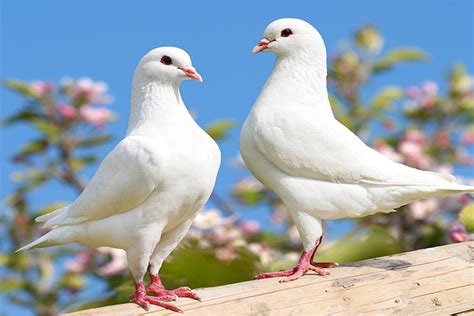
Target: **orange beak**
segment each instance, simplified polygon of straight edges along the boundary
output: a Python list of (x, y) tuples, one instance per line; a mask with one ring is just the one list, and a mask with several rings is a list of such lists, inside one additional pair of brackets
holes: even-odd
[(270, 40), (266, 38), (264, 38), (253, 48), (252, 53), (255, 54), (259, 52), (264, 51), (271, 43), (275, 41), (276, 40)]
[(196, 81), (202, 82), (203, 80), (201, 76), (196, 70), (195, 68), (191, 66), (186, 66), (188, 67), (180, 67), (179, 69), (183, 71), (186, 76), (194, 80), (198, 80)]

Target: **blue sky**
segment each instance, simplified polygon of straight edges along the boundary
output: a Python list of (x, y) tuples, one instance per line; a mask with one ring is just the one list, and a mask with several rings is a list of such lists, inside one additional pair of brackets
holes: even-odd
[[(190, 53), (194, 65), (204, 77), (204, 83), (185, 82), (182, 87), (182, 95), (188, 107), (198, 114), (197, 119), (202, 126), (220, 118), (233, 118), (237, 123), (230, 140), (222, 143), (223, 161), (217, 184), (217, 191), (223, 194), (229, 191), (232, 183), (244, 175), (230, 168), (230, 161), (238, 154), (238, 135), (240, 127), (272, 67), (274, 56), (267, 54), (251, 55), (250, 50), (260, 38), (266, 25), (273, 20), (282, 17), (298, 17), (308, 21), (318, 28), (326, 43), (329, 55), (337, 50), (343, 39), (348, 39), (356, 28), (368, 23), (377, 25), (386, 38), (384, 50), (400, 46), (417, 46), (430, 53), (430, 59), (424, 63), (402, 65), (368, 85), (364, 94), (369, 95), (378, 88), (387, 84), (393, 84), (405, 87), (429, 79), (442, 82), (444, 74), (454, 62), (464, 62), (472, 72), (474, 64), (473, 1), (333, 1), (324, 3), (313, 1), (244, 1), (235, 2), (215, 1), (184, 2), (168, 1), (59, 1), (3, 1), (1, 25), (1, 78), (14, 78), (28, 81), (36, 79), (58, 81), (65, 76), (78, 77), (86, 76), (107, 82), (115, 99), (110, 109), (118, 113), (118, 119), (108, 127), (117, 137), (114, 142), (103, 148), (100, 153), (102, 158), (125, 132), (129, 108), (130, 84), (135, 65), (146, 52), (155, 47), (169, 45), (181, 47)], [(13, 188), (8, 175), (17, 168), (9, 162), (9, 156), (33, 135), (24, 126), (1, 130), (1, 195), (5, 196)], [(33, 196), (33, 200), (38, 206), (50, 201), (70, 200), (76, 196), (74, 192), (54, 186)], [(4, 117), (20, 107), (22, 99), (12, 93), (1, 89), (1, 116)], [(91, 177), (93, 168), (86, 173), (86, 177)], [(245, 214), (251, 218), (259, 214)]]
[[(230, 161), (238, 154), (238, 134), (242, 123), (272, 68), (274, 57), (269, 54), (251, 55), (250, 50), (260, 38), (266, 25), (273, 20), (284, 17), (296, 17), (304, 19), (316, 26), (325, 40), (329, 55), (336, 51), (342, 39), (348, 39), (357, 27), (369, 23), (377, 25), (386, 38), (384, 51), (400, 46), (416, 46), (430, 53), (430, 58), (427, 63), (402, 65), (374, 82), (370, 82), (364, 94), (369, 95), (379, 87), (390, 84), (406, 87), (430, 79), (441, 83), (448, 68), (455, 62), (464, 62), (472, 72), (474, 65), (474, 2), (465, 0), (425, 1), (402, 0), (394, 1), (306, 1), (139, 1), (127, 0), (37, 1), (12, 0), (1, 2), (0, 53), (0, 77), (29, 81), (36, 79), (58, 81), (65, 76), (78, 77), (86, 76), (107, 82), (115, 99), (110, 108), (120, 116), (108, 128), (118, 138), (99, 152), (102, 158), (125, 132), (129, 107), (130, 84), (135, 65), (146, 52), (155, 47), (168, 45), (180, 47), (188, 51), (192, 57), (194, 65), (204, 78), (204, 83), (185, 82), (182, 87), (183, 99), (190, 109), (198, 113), (197, 120), (202, 126), (220, 118), (232, 118), (238, 123), (229, 141), (222, 143), (223, 161), (217, 184), (217, 191), (224, 195), (230, 190), (232, 183), (243, 175), (230, 168)], [(1, 130), (0, 156), (1, 170), (0, 194), (2, 198), (13, 189), (8, 175), (17, 169), (8, 159), (32, 134), (25, 126)], [(39, 206), (47, 202), (73, 199), (76, 193), (54, 186), (35, 195), (32, 201)], [(22, 99), (14, 94), (1, 89), (0, 116), (4, 117), (21, 107)], [(245, 217), (260, 217), (254, 213), (246, 213)], [(92, 176), (93, 168), (86, 175)]]

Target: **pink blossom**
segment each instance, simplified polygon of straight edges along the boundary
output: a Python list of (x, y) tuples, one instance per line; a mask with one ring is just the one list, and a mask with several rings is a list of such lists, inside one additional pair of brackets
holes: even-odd
[(58, 104), (56, 108), (57, 110), (61, 115), (63, 117), (66, 119), (70, 120), (75, 118), (77, 114), (77, 109), (72, 106), (68, 104)]
[(113, 119), (113, 114), (111, 111), (104, 107), (96, 108), (94, 108), (90, 106), (82, 106), (80, 109), (80, 115), (83, 120), (94, 125), (97, 128), (101, 128), (105, 127), (106, 123)]
[(25, 225), (29, 223), (31, 219), (31, 217), (26, 214), (20, 214), (16, 217), (16, 221), (17, 225)]
[(33, 94), (37, 97), (43, 97), (51, 93), (54, 89), (54, 84), (50, 82), (37, 81), (33, 81), (29, 86)]
[(421, 102), (421, 106), (426, 109), (431, 109), (435, 107), (436, 103), (436, 99), (435, 99), (431, 97), (424, 97), (419, 101)]
[(73, 99), (81, 99), (81, 103), (86, 104), (97, 103), (106, 104), (112, 102), (112, 97), (107, 94), (108, 87), (106, 83), (99, 81), (94, 81), (89, 78), (81, 78), (76, 81), (69, 78), (62, 79), (62, 85), (68, 96)]
[(471, 156), (467, 153), (461, 150), (457, 150), (455, 153), (455, 157), (458, 163), (468, 165), (473, 165), (474, 163), (474, 157)]
[(419, 88), (415, 86), (411, 86), (407, 88), (406, 93), (406, 94), (409, 98), (414, 99), (418, 98), (421, 94), (421, 92)]
[(426, 144), (427, 140), (427, 138), (425, 134), (420, 130), (416, 129), (410, 129), (406, 132), (405, 137), (405, 139), (411, 141), (409, 142), (414, 142), (420, 144)]
[(70, 272), (76, 273), (80, 273), (84, 271), (87, 267), (88, 265), (92, 263), (93, 257), (93, 252), (89, 250), (84, 250), (86, 251), (82, 251), (72, 260), (67, 262), (66, 265), (66, 270)]
[(223, 247), (219, 247), (215, 249), (215, 254), (218, 259), (224, 261), (230, 261), (236, 258), (237, 256), (235, 247), (231, 245), (227, 245)]
[(250, 220), (248, 221), (244, 221), (240, 224), (240, 228), (244, 234), (250, 235), (254, 235), (255, 234), (260, 230), (260, 226), (258, 222), (254, 220)]
[(436, 145), (440, 147), (442, 149), (444, 149), (448, 148), (451, 142), (450, 134), (444, 131), (439, 131), (435, 136), (435, 141)]
[(422, 147), (417, 143), (409, 141), (401, 141), (398, 147), (399, 152), (403, 155), (409, 158), (412, 158), (417, 157), (422, 155)]
[(382, 124), (385, 129), (389, 131), (393, 131), (395, 128), (396, 127), (396, 123), (394, 121), (390, 120), (384, 120)]
[(410, 204), (410, 211), (412, 215), (414, 218), (419, 220), (424, 219), (431, 213), (436, 210), (439, 206), (439, 201), (436, 199), (430, 198), (432, 199), (420, 200), (414, 202), (414, 203)]
[(234, 241), (242, 237), (241, 232), (241, 231), (235, 227), (220, 227), (215, 229), (210, 237), (211, 241), (215, 243), (222, 244), (226, 243), (230, 241)]
[(217, 209), (210, 209), (201, 212), (197, 215), (193, 223), (193, 227), (203, 230), (205, 230), (220, 226), (226, 224), (226, 220), (221, 216), (221, 212)]
[(248, 249), (254, 254), (260, 258), (260, 262), (264, 265), (266, 265), (271, 264), (274, 260), (274, 256), (270, 248), (267, 246), (263, 244), (259, 243), (251, 243), (248, 245)]
[(438, 91), (438, 86), (435, 82), (431, 81), (425, 81), (423, 84), (422, 88), (423, 92), (427, 94), (428, 95), (436, 95)]
[(447, 174), (452, 174), (453, 172), (453, 167), (452, 165), (444, 164), (440, 164), (436, 169), (437, 172)]
[(399, 145), (399, 151), (404, 157), (406, 163), (412, 166), (417, 167), (423, 169), (429, 169), (431, 165), (431, 160), (428, 156), (423, 153), (421, 146), (415, 143), (409, 142), (401, 142)]
[(464, 145), (470, 145), (474, 144), (474, 131), (468, 131), (464, 133), (463, 133), (461, 137), (461, 143)]
[(449, 231), (448, 233), (450, 238), (453, 242), (464, 242), (468, 240), (468, 236), (466, 231), (462, 224), (458, 223), (455, 223)]
[(286, 222), (289, 220), (289, 215), (288, 211), (284, 208), (280, 207), (275, 207), (271, 215), (271, 220), (273, 223), (277, 223)]
[(251, 177), (250, 177), (243, 179), (238, 182), (236, 188), (236, 190), (241, 191), (259, 191), (263, 189), (264, 189), (264, 187), (262, 183), (255, 178)]
[(384, 156), (394, 161), (398, 162), (402, 162), (403, 160), (403, 156), (398, 153), (390, 146), (384, 143), (379, 143), (381, 144), (374, 144), (374, 148)]
[(296, 226), (294, 225), (293, 225), (289, 227), (288, 232), (289, 240), (290, 238), (291, 242), (295, 243), (295, 244), (300, 242), (300, 236)]
[(103, 254), (110, 255), (111, 259), (108, 263), (103, 266), (99, 268), (99, 274), (103, 276), (116, 275), (128, 269), (128, 264), (125, 250), (106, 247), (102, 247), (97, 250)]

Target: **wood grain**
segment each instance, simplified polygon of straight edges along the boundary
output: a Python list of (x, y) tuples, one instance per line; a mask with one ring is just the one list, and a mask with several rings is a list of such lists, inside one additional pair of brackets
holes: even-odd
[[(179, 298), (176, 304), (188, 315), (366, 315), (415, 315), (419, 314), (436, 315), (458, 314), (467, 315), (474, 315), (474, 242), (466, 242), (410, 252), (358, 262), (331, 269), (331, 275), (322, 277), (309, 273), (300, 279), (290, 283), (279, 283), (277, 279), (258, 280), (197, 290), (198, 295), (202, 298), (202, 302)], [(153, 306), (147, 313), (132, 303), (80, 311), (68, 314), (72, 316), (109, 315), (170, 315), (177, 314)]]

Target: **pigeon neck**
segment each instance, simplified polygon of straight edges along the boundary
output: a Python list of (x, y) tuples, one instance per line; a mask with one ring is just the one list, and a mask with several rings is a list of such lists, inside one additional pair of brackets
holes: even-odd
[(127, 135), (134, 131), (139, 130), (144, 127), (149, 128), (164, 127), (171, 122), (175, 122), (181, 113), (189, 114), (181, 98), (179, 91), (179, 84), (175, 83), (164, 83), (155, 81), (143, 80), (139, 78), (134, 78), (132, 86), (131, 105), (130, 116), (128, 126)]
[(260, 95), (257, 103), (273, 103), (277, 100), (285, 102), (297, 102), (305, 104), (326, 107), (330, 109), (328, 98), (326, 80), (327, 73), (326, 64), (326, 55), (315, 55), (314, 52), (304, 50), (297, 53), (294, 52), (290, 54), (277, 56), (275, 66)]

